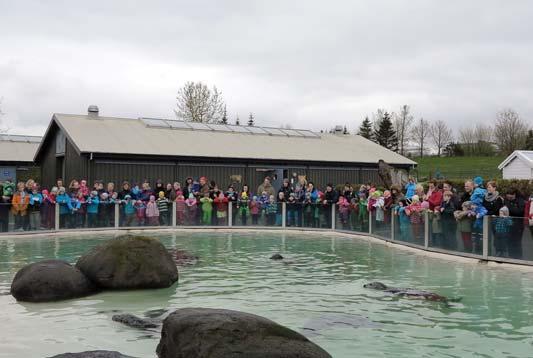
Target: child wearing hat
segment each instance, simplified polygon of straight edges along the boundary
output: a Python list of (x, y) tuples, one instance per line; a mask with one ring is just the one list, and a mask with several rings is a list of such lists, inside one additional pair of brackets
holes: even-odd
[(170, 221), (169, 216), (170, 211), (169, 210), (169, 201), (167, 197), (166, 196), (164, 191), (159, 191), (158, 196), (159, 196), (156, 202), (159, 213), (159, 224), (162, 226), (168, 226)]
[(134, 205), (135, 205), (130, 194), (126, 194), (124, 197), (123, 204), (123, 208), (125, 217), (124, 222), (124, 226), (129, 227), (133, 226), (133, 225), (135, 221), (135, 216), (136, 210)]
[(150, 195), (148, 203), (146, 205), (146, 218), (148, 226), (158, 226), (159, 224), (159, 212), (155, 197), (154, 195)]
[(209, 193), (210, 192), (205, 192), (204, 191), (203, 196), (200, 200), (202, 213), (202, 224), (205, 225), (211, 225), (213, 206), (213, 199), (210, 198)]
[(495, 256), (500, 256), (500, 257), (508, 255), (508, 248), (507, 250), (508, 243), (511, 239), (511, 232), (513, 224), (512, 220), (509, 216), (509, 209), (504, 205), (499, 211), (499, 216), (493, 219), (494, 245), (495, 251)]
[(100, 202), (99, 198), (98, 193), (96, 190), (92, 190), (94, 191), (91, 191), (89, 196), (86, 202), (86, 206), (88, 226), (89, 228), (93, 228), (97, 227), (98, 221), (99, 204)]

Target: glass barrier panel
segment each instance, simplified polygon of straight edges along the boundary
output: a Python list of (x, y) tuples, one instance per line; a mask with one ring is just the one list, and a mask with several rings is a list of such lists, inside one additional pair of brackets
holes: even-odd
[(533, 260), (533, 226), (530, 226), (528, 218), (514, 217), (491, 217), (489, 220), (489, 247), (488, 256), (522, 260)]
[(346, 230), (367, 233), (369, 232), (369, 218), (366, 204), (354, 201), (347, 205), (341, 205), (337, 204), (335, 212), (335, 217), (336, 223), (335, 228), (339, 230)]
[(312, 228), (320, 228), (320, 213), (321, 215), (320, 206), (322, 205), (318, 204), (309, 202), (305, 203), (305, 202), (300, 204), (300, 207), (298, 213), (298, 223), (301, 227)]
[(393, 215), (395, 215), (395, 240), (423, 246), (425, 241), (424, 234), (424, 212), (411, 212), (407, 211), (402, 207), (398, 206), (393, 209)]
[(60, 229), (74, 229), (97, 228), (110, 228), (114, 227), (115, 213), (115, 203), (101, 202), (90, 199), (84, 202), (81, 202), (73, 200), (65, 203), (65, 200), (58, 200), (59, 210), (59, 225)]
[(229, 202), (227, 198), (219, 199), (221, 198), (215, 198), (213, 202), (212, 225), (215, 226), (228, 226)]
[(127, 200), (121, 200), (119, 206), (119, 227), (138, 227), (143, 225), (145, 218), (146, 205), (142, 202), (129, 199)]
[(372, 211), (370, 218), (372, 221), (372, 234), (387, 239), (392, 239), (391, 222), (391, 210), (385, 210), (377, 208)]
[(478, 219), (470, 216), (461, 216), (457, 217), (453, 214), (448, 214), (440, 212), (431, 212), (428, 214), (429, 222), (429, 247), (458, 252), (478, 255), (482, 255), (483, 251), (483, 218)]
[(40, 201), (33, 200), (29, 201), (29, 197), (25, 202), (14, 204), (8, 201), (7, 199), (0, 203), (0, 232), (13, 232), (32, 231), (55, 230), (55, 206), (54, 202), (38, 200)]

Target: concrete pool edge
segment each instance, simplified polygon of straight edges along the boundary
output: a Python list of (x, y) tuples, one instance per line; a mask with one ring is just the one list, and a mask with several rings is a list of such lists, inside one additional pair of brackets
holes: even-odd
[(21, 238), (27, 239), (36, 238), (47, 238), (59, 235), (81, 236), (90, 235), (103, 234), (111, 236), (125, 234), (140, 234), (148, 232), (164, 233), (181, 232), (220, 232), (227, 233), (248, 231), (246, 232), (272, 232), (298, 234), (304, 234), (310, 232), (320, 234), (333, 234), (337, 236), (354, 238), (372, 243), (383, 245), (390, 248), (411, 252), (418, 255), (453, 262), (457, 262), (480, 265), (490, 268), (502, 268), (533, 272), (533, 266), (525, 262), (509, 262), (492, 260), (486, 260), (479, 257), (469, 257), (464, 255), (430, 250), (415, 245), (411, 245), (401, 242), (378, 237), (365, 233), (334, 230), (328, 229), (306, 228), (296, 227), (292, 228), (272, 227), (216, 227), (193, 226), (189, 227), (171, 227), (117, 228), (86, 229), (49, 231), (16, 232), (0, 234), (0, 241)]

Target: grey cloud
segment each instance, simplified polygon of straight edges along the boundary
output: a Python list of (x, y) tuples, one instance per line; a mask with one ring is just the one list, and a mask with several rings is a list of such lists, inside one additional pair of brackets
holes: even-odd
[(533, 119), (533, 106), (530, 100), (533, 76), (530, 70), (533, 51), (530, 28), (533, 5), (528, 1), (456, 1), (391, 0), (387, 1), (319, 1), (203, 1), (191, 2), (93, 1), (83, 7), (68, 1), (25, 1), (9, 2), (0, 16), (0, 32), (3, 38), (0, 56), (0, 96), (4, 97), (4, 119), (17, 131), (43, 131), (53, 112), (83, 113), (89, 103), (99, 104), (104, 115), (172, 117), (176, 91), (186, 80), (201, 80), (222, 89), (232, 119), (237, 113), (242, 119), (254, 111), (259, 124), (274, 125), (290, 122), (294, 127), (327, 128), (336, 123), (345, 123), (352, 128), (378, 108), (397, 111), (403, 103), (410, 104), (416, 117), (446, 120), (456, 128), (464, 124), (492, 120), (500, 108), (512, 106), (526, 119)]

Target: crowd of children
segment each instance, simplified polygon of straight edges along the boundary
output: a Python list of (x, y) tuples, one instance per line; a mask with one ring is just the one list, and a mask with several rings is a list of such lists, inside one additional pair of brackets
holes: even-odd
[(111, 183), (96, 181), (90, 189), (86, 180), (72, 180), (66, 187), (61, 179), (49, 190), (42, 188), (33, 180), (16, 184), (10, 181), (0, 183), (0, 231), (9, 231), (9, 216), (14, 218), (14, 230), (28, 230), (51, 229), (55, 227), (55, 207), (59, 204), (59, 228), (91, 228), (115, 226), (115, 217), (119, 220), (118, 226), (171, 226), (175, 217), (176, 225), (228, 225), (230, 212), (233, 225), (252, 225), (281, 226), (284, 218), (286, 226), (330, 228), (334, 219), (339, 229), (367, 231), (370, 219), (377, 229), (390, 227), (393, 215), (396, 219), (399, 240), (418, 242), (424, 238), (424, 219), (429, 218), (431, 245), (450, 250), (458, 250), (458, 235), (464, 252), (481, 253), (484, 215), (493, 216), (491, 231), (493, 235), (495, 255), (522, 257), (521, 237), (525, 226), (533, 230), (533, 201), (529, 198), (522, 198), (516, 190), (510, 190), (502, 196), (498, 193), (496, 183), (492, 181), (485, 184), (480, 176), (466, 182), (461, 195), (447, 182), (429, 181), (427, 189), (411, 177), (404, 188), (395, 186), (383, 191), (372, 184), (362, 185), (356, 190), (348, 183), (338, 190), (330, 183), (322, 191), (312, 182), (293, 183), (285, 179), (280, 190), (275, 190), (267, 177), (254, 193), (246, 184), (238, 191), (232, 184), (224, 190), (204, 176), (196, 180), (188, 177), (183, 184), (177, 182), (165, 184), (158, 179), (153, 186), (146, 180), (140, 184), (124, 181), (118, 189)]

